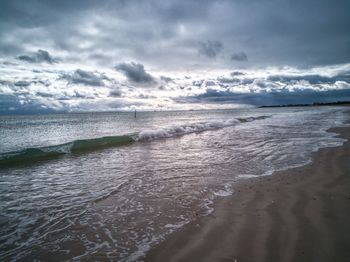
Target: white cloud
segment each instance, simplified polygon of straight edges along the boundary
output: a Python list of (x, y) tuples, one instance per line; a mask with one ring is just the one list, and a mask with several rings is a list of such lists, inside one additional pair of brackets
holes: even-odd
[(83, 111), (101, 111), (138, 109), (143, 110), (155, 110), (234, 107), (240, 104), (257, 105), (270, 102), (272, 95), (274, 101), (297, 103), (305, 96), (309, 102), (315, 102), (319, 99), (345, 100), (350, 92), (350, 64), (303, 69), (288, 67), (281, 68), (273, 67), (258, 70), (246, 69), (239, 72), (225, 69), (207, 70), (163, 71), (151, 70), (153, 82), (146, 85), (136, 85), (125, 78), (111, 67), (94, 67), (90, 65), (60, 64), (62, 63), (53, 64), (48, 67), (40, 64), (31, 64), (31, 66), (13, 63), (5, 63), (0, 61), (0, 95), (9, 101), (7, 109), (11, 107), (11, 112), (26, 110), (31, 107), (36, 110)]

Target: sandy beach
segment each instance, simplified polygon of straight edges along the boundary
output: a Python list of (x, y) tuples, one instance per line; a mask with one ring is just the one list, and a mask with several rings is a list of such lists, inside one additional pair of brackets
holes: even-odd
[(218, 200), (215, 204), (215, 210), (211, 215), (197, 219), (171, 235), (162, 243), (147, 254), (145, 261), (283, 261), (349, 261), (350, 257), (350, 160), (350, 128), (338, 128), (330, 130), (337, 133), (348, 140), (342, 147), (324, 148), (313, 154), (313, 162), (305, 166), (277, 172), (271, 176), (251, 179), (239, 182), (234, 189), (234, 195)]

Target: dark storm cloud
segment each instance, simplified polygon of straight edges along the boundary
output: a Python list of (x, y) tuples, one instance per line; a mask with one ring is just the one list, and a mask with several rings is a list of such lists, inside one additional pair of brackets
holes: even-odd
[(167, 83), (171, 82), (174, 80), (170, 77), (164, 76), (160, 76), (160, 80), (161, 80)]
[(115, 90), (111, 90), (109, 94), (110, 97), (121, 97), (122, 96), (122, 92), (120, 90), (114, 89)]
[(5, 80), (0, 79), (0, 87), (1, 85), (6, 86), (10, 84), (10, 82)]
[[(350, 71), (344, 70), (337, 73), (331, 76), (326, 75), (322, 74), (308, 74), (304, 73), (294, 74), (271, 74), (266, 77), (256, 77), (239, 72), (235, 72), (230, 74), (230, 76), (223, 76), (217, 77), (217, 81), (221, 84), (230, 84), (245, 85), (243, 86), (249, 85), (253, 83), (258, 86), (263, 88), (273, 83), (279, 83), (287, 85), (292, 85), (299, 82), (303, 82), (307, 83), (311, 85), (334, 84), (337, 82), (341, 82), (350, 83)], [(195, 85), (195, 83), (192, 84)]]
[(76, 84), (80, 84), (92, 86), (104, 86), (104, 80), (108, 80), (108, 78), (103, 74), (95, 72), (86, 71), (81, 69), (78, 69), (73, 72), (75, 73), (69, 74), (67, 73), (62, 75), (62, 78), (67, 79), (69, 83)]
[(224, 77), (219, 77), (216, 79), (220, 82), (218, 83), (224, 83), (222, 84), (229, 83), (239, 83), (241, 82), (240, 79), (236, 78)]
[(50, 98), (54, 96), (53, 94), (45, 92), (36, 92), (36, 96), (47, 98)]
[(230, 75), (233, 76), (241, 76), (246, 74), (243, 72), (237, 71), (233, 71), (235, 72), (231, 72)]
[(19, 60), (20, 60), (32, 63), (39, 63), (44, 62), (49, 63), (51, 64), (55, 62), (55, 61), (51, 56), (48, 51), (42, 50), (43, 49), (38, 49), (35, 53), (27, 55), (21, 55), (16, 58)]
[(239, 53), (235, 53), (231, 55), (231, 60), (239, 61), (244, 62), (244, 61), (248, 61), (248, 55), (247, 57), (246, 53), (242, 52), (237, 52)]
[(139, 63), (132, 62), (130, 63), (121, 63), (116, 66), (115, 65), (115, 69), (121, 72), (126, 76), (128, 80), (137, 83), (150, 83), (155, 81), (154, 77), (145, 71), (144, 65), (143, 65)]
[(209, 41), (209, 40), (205, 42), (200, 41), (198, 44), (199, 44), (199, 54), (211, 58), (216, 58), (217, 55), (221, 52), (223, 48), (223, 44), (219, 41)]
[(277, 105), (300, 104), (311, 104), (317, 102), (328, 103), (326, 102), (349, 101), (350, 99), (350, 89), (336, 90), (331, 90), (320, 92), (312, 90), (301, 90), (297, 92), (286, 90), (272, 92), (256, 93), (239, 93), (226, 90), (227, 91), (220, 91), (212, 89), (207, 89), (205, 93), (196, 96), (182, 97), (174, 99), (176, 102), (183, 103), (210, 103), (233, 104), (247, 104), (256, 106)]
[(350, 83), (350, 72), (344, 72), (333, 76), (327, 76), (315, 74), (299, 75), (272, 75), (267, 78), (267, 80), (272, 81), (279, 81), (285, 83), (296, 81), (303, 81), (301, 80), (307, 81), (311, 84), (320, 84), (327, 83), (331, 84), (336, 82), (337, 81), (342, 81)]
[(22, 87), (26, 87), (30, 85), (32, 83), (28, 81), (17, 81), (13, 84), (16, 86)]
[(35, 102), (37, 101), (24, 100), (12, 95), (6, 95), (0, 94), (0, 115), (17, 114), (26, 114), (47, 113), (51, 113), (58, 112), (58, 110), (53, 109), (45, 107), (39, 103)]
[[(70, 1), (66, 0), (58, 1), (32, 0), (24, 1), (12, 0), (3, 0), (0, 4), (0, 53), (4, 55), (13, 54), (18, 55), (27, 50), (32, 50), (34, 46), (41, 49), (56, 50), (68, 52), (66, 59), (79, 60), (91, 59), (101, 64), (109, 63), (118, 59), (130, 59), (141, 60), (160, 67), (169, 66), (178, 68), (191, 63), (211, 63), (198, 59), (198, 47), (201, 56), (216, 58), (220, 52), (221, 63), (229, 65), (232, 52), (243, 49), (249, 56), (249, 62), (251, 66), (281, 65), (308, 66), (333, 64), (350, 62), (350, 35), (347, 30), (350, 26), (350, 17), (348, 13), (350, 2), (346, 0), (339, 0), (335, 3), (329, 0), (312, 0), (308, 1), (296, 0), (268, 0), (234, 1), (224, 0), (202, 1), (196, 0), (180, 1), (170, 0), (110, 1), (82, 0)], [(33, 57), (25, 54), (23, 58), (27, 61), (32, 61)]]
[(0, 78), (0, 86), (14, 87), (14, 88), (18, 87), (23, 88), (28, 87), (31, 85), (42, 85), (47, 87), (51, 85), (50, 81), (42, 79), (43, 80), (32, 78), (34, 79), (18, 80), (1, 80)]

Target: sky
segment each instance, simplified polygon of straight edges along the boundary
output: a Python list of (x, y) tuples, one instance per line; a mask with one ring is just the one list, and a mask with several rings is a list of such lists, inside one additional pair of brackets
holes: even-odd
[(346, 0), (211, 0), (114, 0), (97, 1), (91, 0), (60, 1), (38, 0), (1, 0), (0, 5), (0, 114), (13, 114), (92, 111), (212, 109), (246, 107), (268, 105), (342, 101), (350, 100), (350, 2)]

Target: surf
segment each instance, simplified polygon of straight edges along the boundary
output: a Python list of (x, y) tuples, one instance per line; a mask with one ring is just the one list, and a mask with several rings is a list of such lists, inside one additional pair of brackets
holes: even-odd
[(21, 163), (30, 163), (47, 160), (70, 154), (79, 154), (112, 147), (127, 146), (137, 142), (144, 142), (174, 137), (182, 136), (188, 134), (220, 129), (223, 128), (253, 121), (265, 119), (272, 116), (264, 116), (231, 119), (225, 120), (217, 120), (202, 122), (192, 123), (151, 130), (145, 130), (138, 133), (122, 135), (101, 137), (99, 138), (85, 139), (77, 140), (63, 144), (44, 147), (32, 148), (28, 148), (14, 152), (2, 153), (0, 155), (0, 166), (6, 166)]
[(79, 154), (106, 148), (112, 147), (116, 147), (130, 144), (135, 142), (134, 138), (129, 135), (124, 135), (120, 136), (111, 136), (98, 138), (78, 140), (70, 142), (63, 144), (45, 147), (35, 148), (26, 148), (26, 149), (13, 152), (5, 153), (0, 154), (0, 165), (10, 165), (18, 163), (33, 162), (47, 160), (65, 155), (72, 154)]

